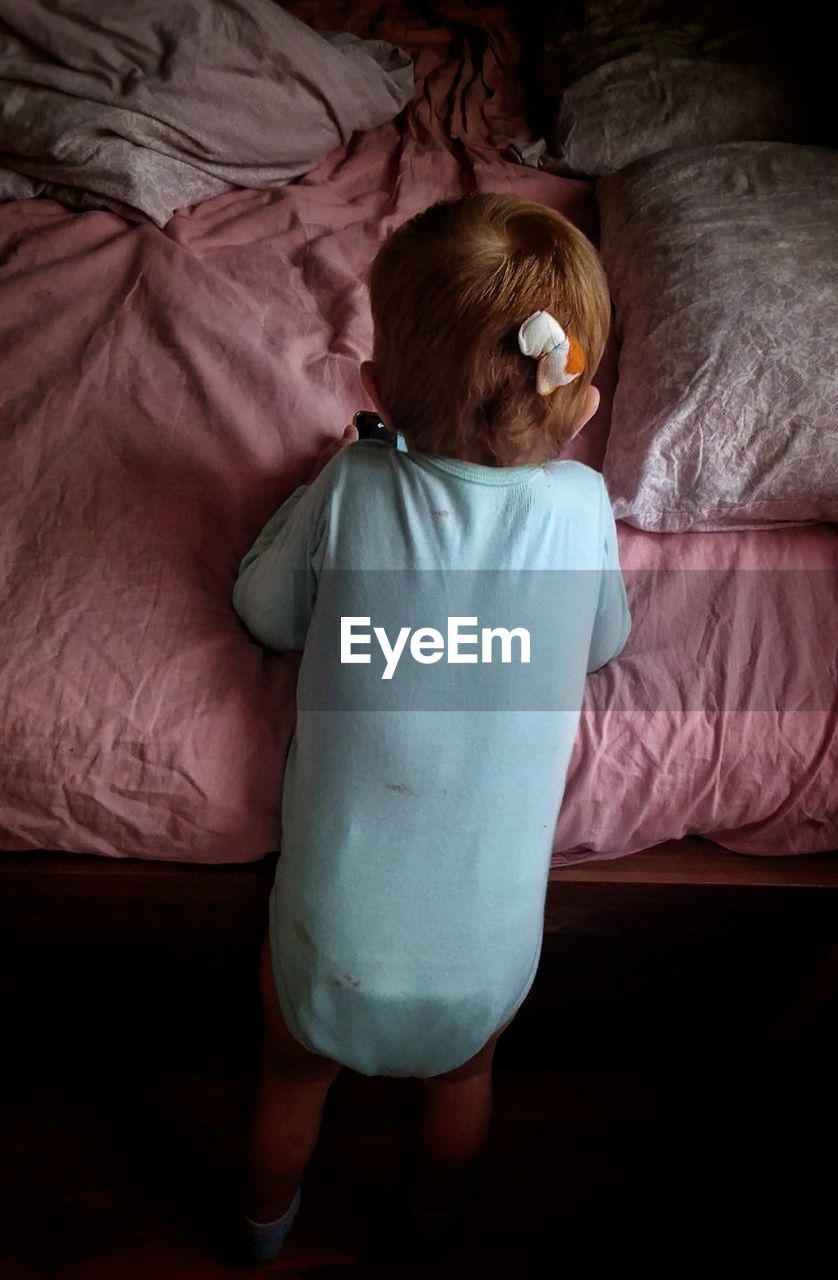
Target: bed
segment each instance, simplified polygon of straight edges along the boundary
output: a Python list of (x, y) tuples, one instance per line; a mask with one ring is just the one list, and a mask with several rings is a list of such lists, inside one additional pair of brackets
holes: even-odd
[[(363, 275), (383, 236), (433, 200), (473, 191), (511, 192), (558, 208), (598, 239), (596, 181), (531, 158), (538, 134), (528, 68), (539, 28), (527, 9), (521, 25), (504, 6), (312, 3), (285, 6), (311, 28), (394, 45), (409, 54), (415, 79), (409, 103), (383, 123), (351, 133), (302, 174), (257, 188), (213, 172), (222, 189), (167, 216), (139, 216), (111, 191), (110, 206), (68, 195), (57, 170), (51, 187), (25, 187), (35, 169), (16, 171), (17, 196), (0, 203), (0, 498), (3, 514), (0, 674), (0, 847), (15, 886), (31, 865), (33, 887), (45, 875), (108, 874), (150, 863), (259, 866), (281, 847), (280, 801), (284, 759), (293, 729), (296, 658), (266, 654), (244, 631), (229, 602), (239, 560), (269, 515), (307, 475), (313, 456), (366, 403), (357, 372), (372, 343)], [(619, 519), (620, 552), (635, 626), (621, 658), (590, 677), (554, 844), (551, 895), (574, 878), (600, 883), (605, 863), (621, 863), (614, 882), (672, 877), (675, 883), (838, 885), (832, 853), (838, 846), (838, 529), (826, 517), (720, 529), (649, 530)], [(613, 400), (622, 376), (614, 337), (597, 380), (603, 394), (600, 413), (566, 454), (600, 468), (607, 453)]]

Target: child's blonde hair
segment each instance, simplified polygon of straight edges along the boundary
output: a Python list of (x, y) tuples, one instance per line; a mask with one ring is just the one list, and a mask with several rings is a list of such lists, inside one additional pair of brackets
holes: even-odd
[[(383, 407), (413, 449), (439, 455), (469, 452), (496, 466), (555, 457), (574, 432), (586, 391), (602, 357), (610, 325), (610, 300), (600, 259), (588, 239), (559, 212), (541, 204), (506, 195), (481, 194), (437, 202), (396, 229), (379, 248), (368, 277), (374, 332), (373, 355)], [(537, 361), (519, 351), (518, 330), (531, 312), (548, 310), (581, 347), (586, 367), (580, 376), (544, 397), (536, 391)]]

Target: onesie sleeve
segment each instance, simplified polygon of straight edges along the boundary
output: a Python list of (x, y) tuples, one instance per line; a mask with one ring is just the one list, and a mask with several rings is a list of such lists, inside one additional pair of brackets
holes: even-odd
[(591, 640), (587, 669), (589, 673), (595, 671), (620, 654), (630, 633), (631, 621), (624, 582), (620, 564), (615, 520), (604, 481), (600, 478), (602, 485), (604, 526), (603, 566), (601, 575), (598, 605)]
[(242, 559), (233, 592), (233, 606), (251, 634), (267, 648), (278, 651), (302, 650), (316, 596), (318, 572), (324, 536), (326, 496), (329, 488), (328, 472), (335, 472), (327, 465), (313, 483), (299, 486), (269, 520), (251, 548)]

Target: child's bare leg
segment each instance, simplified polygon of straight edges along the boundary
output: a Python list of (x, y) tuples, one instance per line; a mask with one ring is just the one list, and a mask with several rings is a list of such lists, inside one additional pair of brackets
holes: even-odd
[(492, 1111), (492, 1062), (499, 1031), (474, 1058), (459, 1068), (439, 1076), (420, 1080), (420, 1107), (417, 1126), (417, 1145), (413, 1189), (417, 1200), (430, 1211), (442, 1210), (457, 1201), (467, 1189), (469, 1178), (488, 1138)]
[(276, 1220), (288, 1209), (317, 1141), (323, 1109), (329, 1089), (341, 1070), (340, 1064), (311, 1053), (291, 1035), (282, 1016), (275, 989), (267, 937), (262, 949), (261, 984), (264, 1030), (255, 1101), (246, 1128), (242, 1166), (241, 1209), (252, 1221), (266, 1223)]

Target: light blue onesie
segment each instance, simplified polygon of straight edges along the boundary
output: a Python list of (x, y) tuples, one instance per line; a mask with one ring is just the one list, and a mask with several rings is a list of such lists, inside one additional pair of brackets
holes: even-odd
[(496, 469), (366, 441), (345, 446), (310, 485), (298, 488), (274, 515), (242, 562), (234, 593), (235, 609), (257, 640), (273, 650), (304, 649), (297, 687), (297, 722), (285, 769), (281, 851), (270, 904), (271, 952), (280, 1005), (291, 1032), (310, 1049), (368, 1075), (429, 1077), (462, 1065), (516, 1012), (530, 988), (540, 958), (544, 905), (554, 831), (582, 703), (585, 675), (619, 654), (631, 628), (611, 508), (601, 475), (574, 461)]

